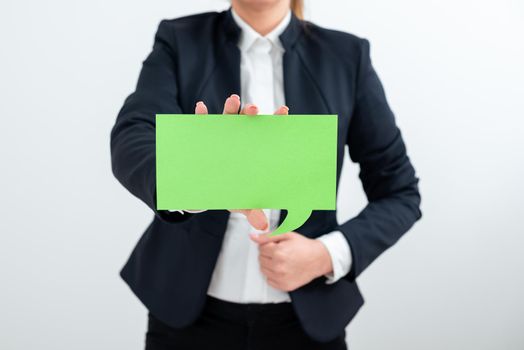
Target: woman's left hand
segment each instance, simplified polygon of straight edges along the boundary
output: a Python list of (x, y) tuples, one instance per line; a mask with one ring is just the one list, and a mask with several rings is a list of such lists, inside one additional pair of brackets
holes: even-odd
[(331, 273), (333, 269), (330, 255), (327, 249), (321, 241), (314, 239), (308, 238), (296, 232), (290, 232), (270, 237), (269, 234), (250, 234), (251, 239), (259, 245), (259, 259), (261, 271), (267, 278), (268, 283), (273, 287), (280, 290), (289, 292), (298, 288), (308, 283), (315, 278)]

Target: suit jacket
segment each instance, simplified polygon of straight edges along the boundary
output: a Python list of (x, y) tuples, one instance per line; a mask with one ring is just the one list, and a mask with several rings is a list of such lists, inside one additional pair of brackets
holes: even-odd
[[(144, 61), (135, 92), (128, 97), (119, 113), (111, 134), (112, 169), (115, 176), (129, 191), (148, 205), (156, 215), (140, 239), (121, 272), (122, 277), (151, 313), (172, 327), (184, 327), (195, 321), (203, 308), (209, 283), (221, 246), (229, 215), (227, 210), (212, 210), (193, 215), (182, 215), (156, 210), (155, 159), (155, 113), (194, 113), (195, 101), (204, 100), (210, 113), (221, 113), (225, 99), (232, 93), (240, 94), (240, 52), (237, 47), (240, 31), (229, 11), (206, 13), (160, 22), (152, 51)], [(326, 29), (293, 17), (289, 25), (279, 37), (286, 51), (283, 58), (285, 98), (292, 114), (339, 114), (338, 128), (337, 189), (346, 145), (351, 159), (360, 164), (360, 178), (369, 203), (354, 219), (341, 223), (337, 222), (336, 211), (315, 211), (297, 232), (312, 238), (339, 229), (349, 241), (353, 259), (351, 271), (336, 283), (327, 285), (323, 276), (289, 293), (293, 307), (305, 331), (316, 341), (329, 341), (341, 333), (363, 304), (363, 299), (355, 280), (369, 264), (394, 243), (420, 218), (418, 181), (378, 77), (371, 63), (368, 41), (346, 33)], [(286, 215), (286, 210), (281, 212), (280, 223)], [(221, 169), (210, 169), (210, 176)]]

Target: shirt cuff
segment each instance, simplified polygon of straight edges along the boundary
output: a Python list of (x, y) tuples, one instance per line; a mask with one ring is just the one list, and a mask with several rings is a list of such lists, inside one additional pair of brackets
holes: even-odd
[(350, 247), (348, 241), (340, 231), (334, 231), (316, 238), (324, 244), (330, 255), (332, 263), (333, 269), (332, 273), (323, 276), (327, 277), (326, 283), (330, 284), (334, 283), (344, 276), (350, 271), (352, 263), (352, 256)]

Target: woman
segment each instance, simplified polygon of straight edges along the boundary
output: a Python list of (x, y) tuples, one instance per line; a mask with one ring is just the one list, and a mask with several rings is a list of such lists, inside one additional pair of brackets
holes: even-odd
[[(160, 22), (153, 50), (144, 62), (135, 92), (127, 98), (111, 134), (112, 165), (115, 176), (129, 191), (142, 200), (155, 212), (155, 218), (142, 237), (121, 272), (123, 278), (149, 311), (149, 326), (146, 339), (146, 349), (345, 349), (345, 328), (364, 301), (354, 280), (376, 257), (393, 244), (420, 218), (418, 182), (379, 80), (370, 62), (368, 41), (349, 34), (325, 29), (302, 20), (302, 1), (276, 0), (232, 0), (230, 10), (219, 13), (208, 13)], [(362, 181), (369, 203), (357, 217), (341, 224), (337, 223), (335, 211), (317, 211), (296, 231), (273, 237), (252, 232), (271, 231), (285, 218), (285, 210), (258, 210), (158, 211), (155, 207), (155, 113), (218, 113), (227, 114), (337, 114), (339, 119), (337, 181), (340, 175), (346, 144), (352, 160), (360, 164)], [(221, 169), (210, 169), (209, 177)]]

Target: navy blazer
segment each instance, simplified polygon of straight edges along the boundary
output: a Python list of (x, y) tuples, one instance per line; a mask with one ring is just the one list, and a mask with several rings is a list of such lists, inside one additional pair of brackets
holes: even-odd
[[(221, 113), (225, 99), (232, 93), (240, 94), (240, 52), (237, 47), (240, 31), (229, 11), (206, 13), (161, 22), (155, 37), (153, 49), (144, 62), (135, 91), (128, 97), (119, 113), (111, 134), (112, 169), (115, 176), (130, 192), (148, 205), (155, 213), (154, 219), (139, 241), (121, 272), (121, 276), (152, 314), (172, 327), (187, 326), (197, 319), (204, 305), (210, 280), (221, 246), (229, 215), (227, 210), (212, 210), (197, 214), (180, 215), (156, 210), (155, 157), (155, 113), (194, 113), (195, 102), (204, 100), (210, 113)], [(421, 217), (418, 181), (378, 77), (371, 64), (368, 41), (346, 33), (325, 29), (292, 16), (290, 24), (279, 37), (286, 51), (283, 58), (285, 98), (291, 114), (335, 114), (339, 115), (338, 128), (337, 189), (346, 145), (352, 160), (360, 164), (360, 178), (369, 203), (354, 219), (341, 223), (337, 222), (335, 211), (315, 211), (297, 232), (312, 238), (339, 229), (350, 244), (353, 260), (350, 272), (334, 284), (326, 284), (323, 276), (289, 293), (293, 307), (305, 331), (316, 341), (328, 341), (341, 334), (364, 302), (355, 280), (369, 264), (394, 243)], [(210, 176), (221, 169), (210, 169)], [(281, 223), (287, 212), (283, 210), (280, 219)]]

